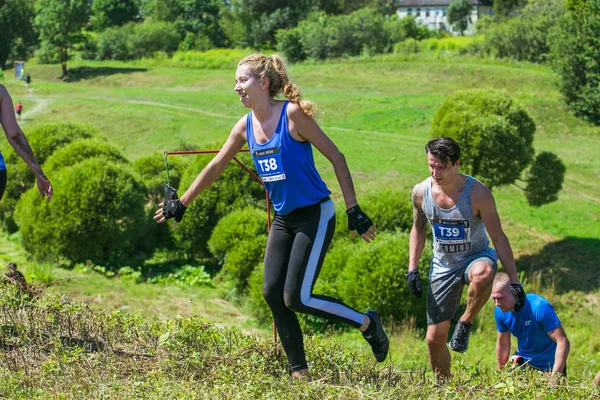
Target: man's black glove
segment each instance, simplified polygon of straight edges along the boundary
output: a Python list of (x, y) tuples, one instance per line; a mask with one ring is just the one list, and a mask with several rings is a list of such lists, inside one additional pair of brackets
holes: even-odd
[(413, 294), (417, 297), (421, 298), (422, 296), (422, 290), (420, 278), (420, 274), (418, 269), (415, 269), (404, 275), (408, 278), (407, 279), (409, 288)]
[(346, 211), (348, 218), (348, 229), (351, 231), (356, 230), (359, 235), (361, 235), (368, 231), (368, 230), (373, 224), (372, 220), (362, 211), (357, 204)]
[(520, 284), (514, 284), (510, 283), (510, 289), (513, 296), (515, 300), (515, 304), (514, 308), (515, 312), (517, 312), (521, 310), (525, 303), (526, 297), (523, 286)]
[(176, 190), (167, 184), (165, 184), (165, 199), (163, 207), (163, 215), (165, 219), (170, 219), (174, 218), (176, 222), (181, 222), (182, 219), (187, 207), (184, 206), (178, 198)]

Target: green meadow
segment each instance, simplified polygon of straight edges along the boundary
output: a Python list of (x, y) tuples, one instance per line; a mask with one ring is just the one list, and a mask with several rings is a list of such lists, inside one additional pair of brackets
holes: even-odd
[[(322, 112), (318, 122), (345, 155), (354, 179), (358, 197), (389, 185), (409, 189), (429, 175), (423, 145), (429, 140), (432, 117), (446, 96), (459, 90), (474, 88), (500, 89), (523, 103), (538, 125), (534, 143), (535, 150), (556, 152), (567, 168), (562, 192), (556, 202), (537, 208), (529, 206), (521, 189), (514, 186), (494, 188), (498, 210), (517, 259), (517, 265), (529, 291), (540, 293), (552, 301), (571, 341), (568, 384), (576, 390), (576, 398), (593, 398), (592, 379), (600, 368), (600, 156), (600, 128), (586, 124), (569, 113), (556, 86), (557, 77), (548, 66), (440, 54), (426, 53), (407, 56), (392, 55), (289, 66), (292, 81), (299, 85), (307, 99), (314, 101)], [(29, 91), (6, 70), (7, 86), (15, 101), (25, 104), (21, 124), (25, 132), (36, 124), (70, 121), (93, 124), (132, 160), (151, 153), (163, 158), (163, 152), (187, 148), (204, 149), (215, 142), (224, 143), (233, 124), (246, 113), (233, 90), (235, 71), (178, 68), (164, 63), (70, 62), (70, 81), (59, 81), (60, 65), (26, 65), (34, 80)], [(268, 337), (268, 327), (259, 326), (248, 316), (242, 304), (232, 302), (216, 288), (196, 289), (128, 283), (99, 274), (31, 263), (19, 245), (17, 236), (0, 238), (0, 260), (19, 262), (25, 274), (44, 275), (54, 283), (45, 291), (63, 294), (72, 300), (90, 302), (95, 310), (125, 310), (166, 321), (174, 316), (201, 315), (216, 324)], [(489, 376), (491, 388), (499, 382), (507, 383), (489, 397), (511, 396), (510, 385), (500, 376), (495, 376), (495, 328), (490, 301), (478, 318), (468, 354), (453, 356), (453, 368), (460, 372), (452, 385), (461, 388), (480, 375)], [(415, 384), (430, 376), (423, 333), (406, 325), (389, 327), (392, 334), (391, 362), (394, 370), (416, 372)], [(330, 332), (325, 340), (370, 358), (368, 346), (353, 332)], [(392, 392), (373, 392), (362, 397), (355, 390), (302, 392), (304, 398), (345, 398), (395, 398)], [(428, 385), (434, 398), (486, 397), (486, 387), (454, 392)], [(316, 156), (318, 167), (337, 200), (341, 198), (332, 167), (323, 156)], [(560, 398), (568, 392), (540, 391), (526, 398)], [(398, 264), (398, 273), (404, 273), (407, 266)], [(407, 397), (418, 396), (418, 392), (408, 391)]]

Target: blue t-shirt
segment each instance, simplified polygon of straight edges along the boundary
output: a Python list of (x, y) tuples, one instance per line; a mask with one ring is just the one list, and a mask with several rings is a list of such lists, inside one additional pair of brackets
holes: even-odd
[(0, 171), (2, 170), (6, 170), (6, 166), (4, 158), (1, 152), (0, 153)]
[(268, 192), (276, 213), (284, 216), (297, 208), (316, 204), (331, 193), (315, 168), (311, 142), (298, 142), (289, 134), (286, 111), (289, 101), (283, 105), (278, 125), (272, 138), (266, 143), (260, 144), (255, 141), (252, 123), (252, 112), (248, 113), (247, 118), (246, 135), (249, 147), (256, 169)]
[(558, 328), (561, 324), (556, 314), (552, 305), (546, 299), (539, 295), (535, 294), (527, 294), (525, 304), (519, 312), (502, 312), (500, 308), (496, 307), (494, 311), (497, 329), (501, 333), (509, 331), (518, 339), (518, 353), (533, 367), (544, 370), (551, 370), (554, 364), (556, 348), (556, 343), (550, 337), (548, 333)]

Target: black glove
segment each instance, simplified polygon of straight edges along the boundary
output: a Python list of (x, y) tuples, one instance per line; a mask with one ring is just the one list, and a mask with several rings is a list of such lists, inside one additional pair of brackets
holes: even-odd
[(177, 199), (178, 198), (177, 194), (176, 189), (165, 183), (164, 186), (165, 197), (165, 201)]
[(521, 310), (525, 303), (526, 297), (523, 286), (520, 284), (514, 284), (510, 283), (510, 289), (513, 296), (515, 300), (515, 304), (514, 308), (515, 312), (517, 312)]
[(163, 215), (165, 219), (170, 219), (174, 218), (176, 222), (181, 222), (182, 219), (187, 207), (184, 206), (178, 198), (176, 190), (167, 184), (165, 184), (165, 199), (163, 207)]
[(351, 231), (356, 230), (359, 235), (361, 235), (368, 231), (368, 230), (373, 224), (372, 220), (362, 211), (357, 204), (346, 211), (348, 218), (348, 229)]
[(423, 297), (422, 296), (422, 290), (420, 278), (420, 274), (418, 269), (415, 269), (404, 275), (408, 278), (407, 279), (409, 288), (414, 295), (419, 298)]

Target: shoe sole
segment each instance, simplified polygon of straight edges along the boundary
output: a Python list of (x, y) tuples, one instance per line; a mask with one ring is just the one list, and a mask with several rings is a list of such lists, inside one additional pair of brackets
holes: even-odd
[(468, 346), (467, 348), (463, 350), (459, 350), (455, 349), (449, 344), (448, 343), (449, 348), (453, 351), (459, 353), (464, 353), (468, 350)]

